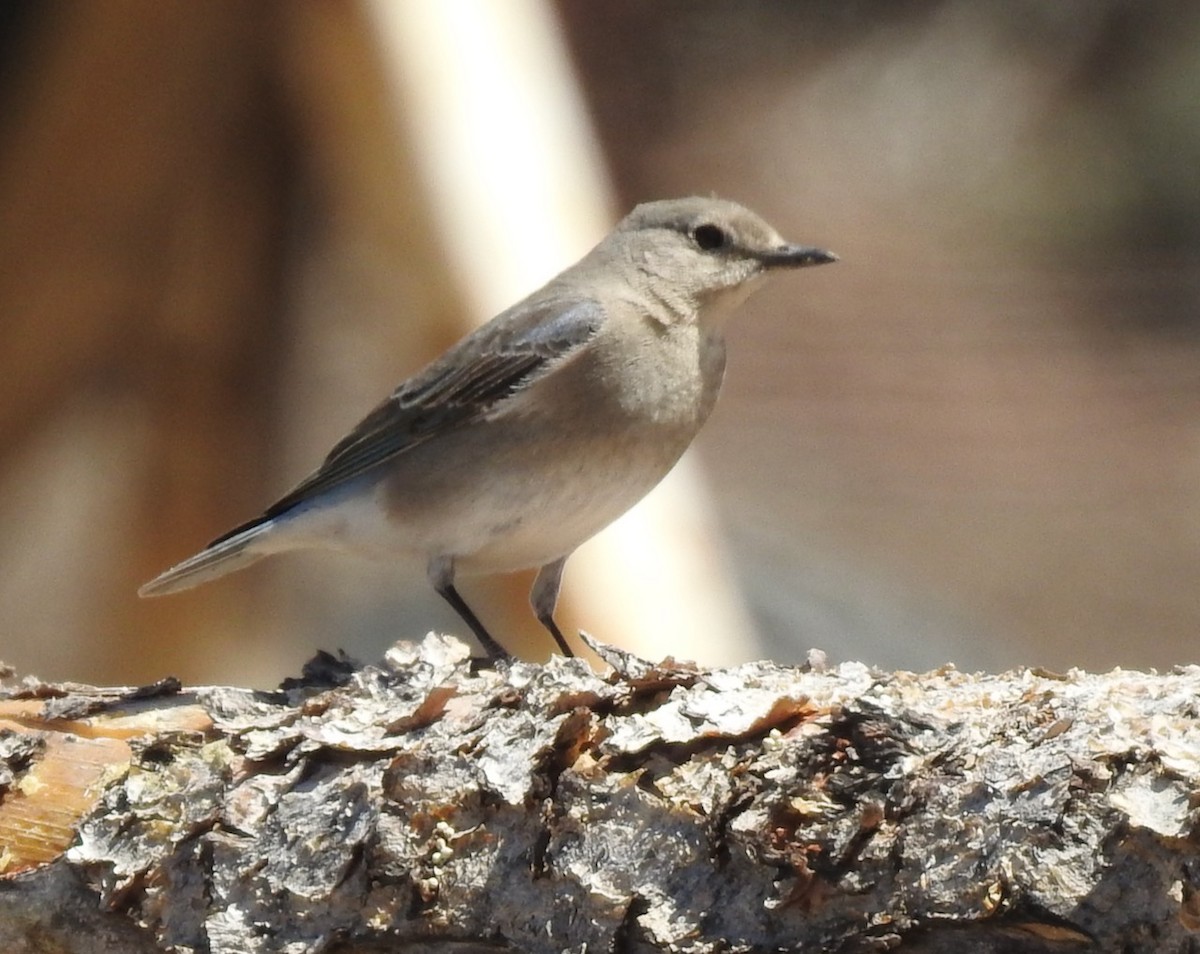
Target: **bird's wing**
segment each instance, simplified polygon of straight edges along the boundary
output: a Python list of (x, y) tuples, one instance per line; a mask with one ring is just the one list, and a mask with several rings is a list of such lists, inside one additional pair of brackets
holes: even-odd
[(602, 307), (592, 300), (565, 301), (552, 299), (530, 308), (504, 315), (475, 332), (395, 390), (332, 449), (320, 467), (267, 510), (263, 517), (268, 519), (331, 488), (352, 479), (380, 463), (446, 431), (480, 419), (513, 394), (530, 384), (551, 366), (576, 351), (593, 336), (605, 318)]

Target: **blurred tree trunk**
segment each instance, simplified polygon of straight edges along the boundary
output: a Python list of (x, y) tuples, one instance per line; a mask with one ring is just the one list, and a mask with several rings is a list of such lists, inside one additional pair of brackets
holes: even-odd
[[(117, 672), (118, 660), (157, 655), (161, 666), (178, 667), (215, 620), (198, 605), (183, 611), (167, 602), (134, 608), (136, 585), (182, 556), (181, 541), (203, 542), (236, 515), (262, 505), (262, 448), (271, 446), (281, 303), (281, 258), (292, 176), (271, 68), (280, 30), (276, 4), (178, 4), (132, 0), (122, 4), (59, 3), (37, 10), (28, 32), (22, 70), (12, 77), (0, 164), (0, 303), (6, 319), (6, 346), (0, 354), (0, 446), (8, 456), (74, 401), (101, 403), (123, 393), (142, 406), (146, 428), (146, 469), (127, 478), (145, 486), (123, 542), (81, 535), (99, 560), (120, 561), (119, 579), (92, 633), (93, 672)], [(176, 634), (171, 647), (162, 646), (163, 632)]]

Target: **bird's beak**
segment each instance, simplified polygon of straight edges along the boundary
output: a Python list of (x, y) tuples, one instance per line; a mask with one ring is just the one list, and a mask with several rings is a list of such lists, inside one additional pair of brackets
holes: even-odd
[(770, 268), (776, 267), (787, 268), (802, 267), (835, 262), (839, 260), (837, 254), (818, 248), (788, 244), (762, 252), (757, 256), (764, 266)]

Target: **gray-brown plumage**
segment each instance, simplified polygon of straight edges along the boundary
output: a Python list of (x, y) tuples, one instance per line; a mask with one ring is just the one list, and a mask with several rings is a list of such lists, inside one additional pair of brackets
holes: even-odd
[(724, 370), (723, 322), (747, 295), (751, 281), (769, 271), (836, 261), (835, 256), (819, 249), (787, 244), (765, 221), (736, 203), (701, 197), (639, 204), (592, 252), (540, 289), (474, 332), (400, 386), (331, 451), (321, 466), (260, 516), (214, 540), (208, 547), (140, 588), (141, 596), (159, 595), (195, 586), (276, 552), (303, 547), (346, 549), (385, 559), (420, 559), (434, 588), (454, 606), (492, 657), (507, 655), (462, 599), (454, 585), (456, 573), (495, 573), (540, 566), (531, 596), (532, 608), (566, 654), (571, 651), (553, 619), (563, 566), (572, 551), (643, 497), (673, 466), (709, 415), (719, 392)]

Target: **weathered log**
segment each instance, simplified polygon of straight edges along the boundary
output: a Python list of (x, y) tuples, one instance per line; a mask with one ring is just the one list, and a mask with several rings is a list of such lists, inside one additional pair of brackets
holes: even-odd
[(459, 641), (432, 636), (417, 645), (400, 643), (375, 667), (322, 656), (294, 683), (274, 692), (161, 684), (137, 691), (22, 683), (9, 685), (0, 707), (0, 949), (7, 951), (341, 952), (512, 947), (524, 950), (837, 951), (1194, 951), (1200, 924), (1197, 818), (1200, 667), (1164, 674), (1019, 671), (1002, 675), (882, 673), (858, 664), (788, 668), (766, 662), (713, 671), (668, 661), (655, 665), (597, 646), (613, 670), (600, 676), (580, 659), (477, 669)]

